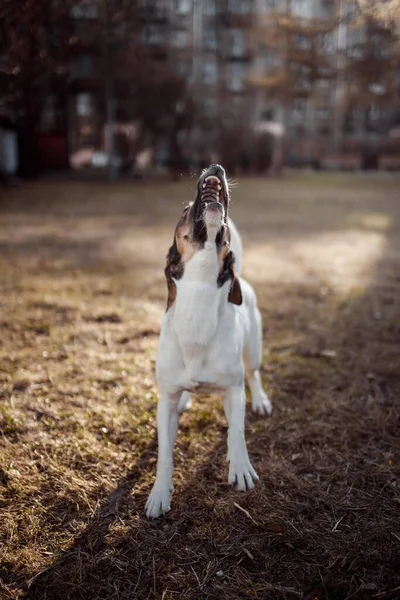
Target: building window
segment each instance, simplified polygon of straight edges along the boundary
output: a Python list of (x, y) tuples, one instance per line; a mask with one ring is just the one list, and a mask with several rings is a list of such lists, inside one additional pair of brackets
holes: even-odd
[(305, 35), (300, 33), (296, 33), (293, 37), (293, 38), (295, 45), (304, 50), (310, 50), (312, 46), (312, 43), (309, 37)]
[(276, 8), (277, 4), (277, 0), (262, 0), (261, 3), (261, 11), (265, 13), (267, 13)]
[(81, 93), (76, 96), (76, 112), (77, 116), (82, 117), (87, 117), (91, 116), (94, 112), (94, 105), (93, 98), (92, 94), (86, 93)]
[(232, 91), (239, 92), (244, 89), (244, 69), (242, 63), (231, 63), (228, 67), (227, 87)]
[(292, 62), (290, 65), (290, 70), (293, 76), (295, 84), (298, 90), (300, 90), (308, 92), (312, 90), (311, 69), (308, 65), (301, 65)]
[(309, 0), (291, 0), (291, 10), (292, 14), (303, 17), (311, 16), (312, 8), (310, 4)]
[(318, 128), (318, 132), (320, 136), (326, 137), (330, 136), (332, 132), (331, 128), (327, 125), (323, 125)]
[(370, 53), (373, 57), (378, 59), (383, 58), (388, 58), (388, 51), (387, 42), (385, 38), (379, 33), (375, 33), (370, 37), (369, 41)]
[(230, 12), (242, 14), (248, 14), (252, 12), (253, 4), (252, 0), (229, 0), (228, 3), (228, 9)]
[(229, 43), (230, 55), (234, 57), (242, 57), (245, 53), (245, 43), (244, 34), (242, 30), (238, 29), (232, 29), (229, 33)]
[(347, 113), (344, 120), (343, 129), (343, 134), (355, 134), (359, 121), (360, 115), (358, 108), (352, 107)]
[(212, 84), (216, 82), (217, 78), (217, 64), (215, 60), (207, 60), (202, 63), (203, 70), (203, 82), (206, 84)]
[(163, 25), (159, 25), (154, 23), (152, 24), (148, 24), (142, 31), (142, 40), (144, 43), (157, 45), (158, 44), (162, 44), (166, 42), (165, 29)]
[(77, 19), (86, 19), (91, 20), (98, 19), (99, 13), (97, 3), (93, 2), (86, 1), (82, 1), (77, 3), (70, 8), (70, 14), (72, 18)]
[(326, 32), (328, 33), (321, 34), (320, 39), (321, 47), (324, 54), (330, 55), (334, 54), (335, 50), (334, 45), (334, 40), (333, 33), (331, 32)]
[(178, 30), (174, 32), (173, 39), (174, 46), (178, 48), (183, 48), (188, 47), (190, 42), (189, 31), (185, 29), (185, 30), (181, 29), (183, 30)]
[(176, 73), (177, 75), (182, 78), (187, 78), (190, 74), (191, 64), (192, 63), (187, 60), (179, 60), (175, 63), (175, 67)]
[(293, 138), (299, 140), (303, 138), (306, 132), (304, 125), (296, 125), (296, 126), (292, 128), (291, 133)]
[(328, 89), (329, 87), (330, 82), (329, 79), (323, 77), (317, 80), (317, 84), (320, 89)]
[(192, 8), (192, 1), (190, 0), (176, 0), (175, 5), (176, 13), (179, 15), (186, 15), (190, 13)]
[(40, 130), (46, 132), (54, 130), (56, 126), (57, 120), (56, 102), (54, 95), (49, 95), (45, 100), (44, 106), (41, 113), (40, 124)]
[(358, 28), (356, 29), (349, 29), (347, 37), (347, 55), (354, 58), (358, 58), (362, 57), (363, 51), (363, 45), (365, 41), (365, 33), (363, 28)]
[(210, 15), (214, 15), (216, 11), (216, 5), (215, 0), (205, 0), (205, 14)]
[(79, 56), (72, 61), (70, 65), (70, 79), (85, 79), (93, 77), (95, 70), (94, 64), (94, 60), (93, 56), (84, 54)]
[(215, 51), (217, 47), (217, 45), (216, 32), (214, 28), (205, 28), (203, 31), (203, 44), (205, 49)]
[(360, 16), (360, 9), (359, 5), (358, 0), (349, 1), (347, 3), (345, 3), (346, 14), (345, 16), (348, 21)]
[(368, 87), (369, 91), (378, 96), (383, 96), (386, 92), (386, 87), (384, 83), (375, 82), (368, 85)]
[(203, 102), (204, 110), (207, 114), (209, 116), (215, 116), (215, 115), (217, 111), (217, 100), (214, 96), (210, 96), (205, 98), (204, 98)]
[(365, 114), (365, 127), (367, 131), (372, 132), (376, 132), (379, 127), (380, 113), (380, 109), (379, 105), (375, 104), (371, 104), (367, 110)]
[(319, 9), (319, 13), (322, 18), (330, 18), (334, 16), (335, 6), (335, 0), (322, 0), (324, 1), (320, 2)]
[(323, 106), (322, 106), (316, 109), (316, 117), (320, 119), (331, 119), (332, 117), (332, 111), (329, 107)]
[(257, 74), (261, 75), (266, 73), (271, 70), (275, 66), (276, 56), (273, 50), (268, 48), (264, 48), (256, 58), (255, 61), (255, 69)]
[(292, 112), (292, 116), (297, 119), (300, 118), (305, 118), (306, 112), (306, 103), (305, 99), (301, 98), (297, 98), (293, 100)]

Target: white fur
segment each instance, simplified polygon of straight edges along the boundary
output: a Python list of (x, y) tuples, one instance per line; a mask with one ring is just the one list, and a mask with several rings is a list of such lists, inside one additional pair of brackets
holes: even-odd
[[(175, 302), (163, 316), (156, 363), (156, 377), (160, 392), (157, 414), (158, 442), (158, 459), (156, 480), (146, 505), (147, 518), (156, 518), (170, 510), (170, 493), (173, 489), (172, 479), (173, 465), (173, 448), (178, 425), (178, 414), (190, 406), (190, 393), (222, 393), (224, 400), (224, 408), (228, 423), (228, 439), (229, 483), (236, 484), (239, 490), (252, 489), (258, 477), (249, 460), (244, 433), (245, 401), (245, 363), (252, 400), (253, 412), (264, 415), (271, 413), (271, 404), (262, 387), (259, 370), (261, 362), (262, 342), (261, 318), (257, 305), (255, 292), (245, 280), (240, 279), (243, 301), (242, 305), (238, 306), (228, 302), (230, 280), (219, 288), (216, 283), (219, 269), (215, 240), (219, 225), (214, 216), (206, 221), (208, 239), (203, 250), (198, 251), (186, 264), (183, 277), (176, 282), (177, 294)], [(242, 248), (240, 236), (231, 221), (231, 247), (236, 257), (237, 273), (241, 265)]]

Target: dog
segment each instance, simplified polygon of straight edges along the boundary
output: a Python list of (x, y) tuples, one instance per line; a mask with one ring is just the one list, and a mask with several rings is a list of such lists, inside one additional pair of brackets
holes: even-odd
[(236, 485), (238, 490), (252, 489), (259, 477), (249, 461), (244, 432), (245, 410), (245, 369), (251, 394), (253, 412), (263, 415), (271, 414), (271, 402), (262, 387), (260, 372), (262, 353), (262, 333), (261, 318), (253, 288), (240, 275), (242, 248), (239, 232), (228, 217), (230, 194), (224, 168), (213, 163), (203, 172), (198, 181), (196, 198), (184, 211), (176, 227), (173, 244), (168, 252), (165, 273), (168, 291), (167, 309), (162, 320), (156, 363), (156, 378), (160, 393), (157, 411), (158, 457), (156, 478), (146, 505), (146, 515), (150, 519), (159, 517), (169, 511), (173, 469), (173, 448), (178, 426), (179, 413), (190, 405), (190, 393), (218, 393), (223, 395), (223, 405), (228, 424), (228, 453), (229, 471), (228, 482)]

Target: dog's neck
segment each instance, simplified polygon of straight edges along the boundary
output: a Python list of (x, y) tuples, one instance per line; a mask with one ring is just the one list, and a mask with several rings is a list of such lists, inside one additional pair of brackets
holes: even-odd
[(191, 260), (186, 263), (184, 275), (177, 283), (177, 294), (172, 313), (174, 328), (184, 356), (188, 358), (198, 356), (204, 352), (215, 334), (218, 324), (218, 319), (223, 305), (227, 304), (228, 286), (218, 287), (217, 282), (219, 267), (217, 252), (215, 242), (206, 242), (204, 249), (195, 253)]

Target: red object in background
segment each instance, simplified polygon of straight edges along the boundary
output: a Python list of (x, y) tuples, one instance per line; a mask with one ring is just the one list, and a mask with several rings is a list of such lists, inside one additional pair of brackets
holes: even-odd
[(41, 169), (46, 170), (69, 168), (68, 151), (67, 136), (60, 134), (39, 134), (37, 138), (38, 159)]

